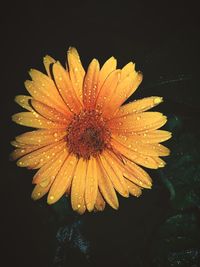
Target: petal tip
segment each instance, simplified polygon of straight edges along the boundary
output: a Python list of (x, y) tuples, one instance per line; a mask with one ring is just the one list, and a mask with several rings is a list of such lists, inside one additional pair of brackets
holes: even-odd
[(47, 199), (47, 204), (52, 205), (53, 204), (57, 201), (54, 195), (49, 195)]
[(163, 97), (155, 97), (154, 102), (154, 104), (158, 105), (159, 104), (162, 102), (163, 102)]

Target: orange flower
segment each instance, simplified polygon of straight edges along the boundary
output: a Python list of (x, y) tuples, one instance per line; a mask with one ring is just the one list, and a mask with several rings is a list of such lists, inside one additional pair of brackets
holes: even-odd
[(93, 59), (90, 64), (86, 73), (83, 68), (76, 48), (69, 48), (68, 53), (68, 68), (64, 69), (59, 62), (49, 56), (43, 57), (47, 75), (33, 69), (29, 70), (32, 80), (25, 81), (25, 86), (30, 96), (20, 95), (15, 98), (16, 102), (28, 111), (15, 114), (12, 118), (18, 124), (38, 129), (19, 135), (11, 144), (17, 148), (11, 154), (12, 159), (17, 160), (17, 166), (38, 169), (33, 178), (33, 183), (36, 184), (31, 197), (36, 200), (48, 193), (47, 203), (52, 204), (59, 200), (64, 194), (71, 195), (72, 209), (81, 214), (88, 210), (104, 210), (106, 201), (112, 208), (117, 209), (119, 205), (116, 191), (124, 197), (131, 195), (138, 197), (141, 193), (142, 188), (151, 188), (152, 182), (150, 177), (139, 165), (153, 169), (163, 167), (166, 163), (159, 157), (169, 155), (169, 149), (160, 144), (171, 137), (171, 133), (163, 130), (156, 130), (165, 124), (167, 120), (163, 113), (146, 111), (162, 102), (162, 98), (154, 96), (142, 99), (123, 105), (126, 99), (135, 92), (142, 80), (142, 74), (135, 71), (135, 64), (131, 62), (121, 69), (116, 69), (116, 60), (113, 56), (107, 60), (101, 69), (98, 60)]

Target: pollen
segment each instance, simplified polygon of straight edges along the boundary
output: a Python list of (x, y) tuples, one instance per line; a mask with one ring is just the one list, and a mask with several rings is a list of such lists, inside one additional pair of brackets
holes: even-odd
[(91, 156), (95, 157), (101, 153), (104, 149), (109, 147), (110, 140), (111, 138), (111, 134), (109, 130), (106, 126), (106, 123), (102, 116), (98, 111), (94, 110), (83, 110), (83, 111), (73, 117), (73, 118), (67, 129), (67, 134), (66, 139), (68, 148), (70, 152), (74, 154), (79, 158), (81, 157), (88, 160)]

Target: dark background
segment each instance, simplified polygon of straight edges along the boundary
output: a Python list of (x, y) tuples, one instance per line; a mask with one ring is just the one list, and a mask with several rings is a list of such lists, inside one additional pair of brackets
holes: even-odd
[[(2, 242), (3, 252), (4, 266), (44, 266), (88, 266), (177, 267), (198, 267), (200, 258), (199, 220), (199, 177), (197, 171), (199, 167), (199, 117), (200, 113), (199, 96), (199, 36), (198, 6), (191, 1), (174, 2), (164, 1), (157, 2), (131, 1), (69, 1), (59, 1), (39, 2), (33, 1), (9, 3), (1, 11), (1, 53), (2, 80), (1, 91), (1, 131), (3, 135), (1, 142), (2, 149), (1, 186), (3, 200), (1, 204)], [(66, 199), (54, 206), (47, 206), (44, 201), (33, 202), (30, 198), (32, 188), (31, 179), (33, 172), (18, 167), (7, 159), (12, 149), (9, 142), (17, 135), (27, 130), (11, 122), (11, 115), (21, 110), (13, 101), (16, 94), (26, 94), (23, 83), (28, 77), (28, 69), (35, 68), (43, 71), (42, 58), (47, 54), (65, 63), (68, 46), (75, 46), (78, 50), (85, 68), (93, 57), (98, 58), (101, 64), (112, 55), (118, 59), (118, 66), (121, 67), (131, 60), (135, 61), (137, 70), (141, 70), (144, 75), (144, 81), (131, 100), (153, 95), (163, 96), (165, 102), (156, 109), (168, 115), (169, 121), (165, 128), (173, 132), (174, 138), (166, 143), (173, 153), (167, 160), (168, 166), (162, 171), (149, 171), (154, 181), (154, 189), (144, 191), (142, 196), (138, 199), (131, 197), (127, 199), (120, 198), (120, 209), (116, 212), (107, 206), (103, 213), (87, 214), (79, 218), (71, 212)], [(58, 242), (56, 234), (63, 226), (74, 231), (72, 240), (63, 242), (64, 251), (57, 263), (55, 259)], [(84, 244), (88, 249), (86, 253), (79, 252)], [(188, 199), (184, 198), (194, 183)], [(79, 227), (73, 224), (80, 220)]]

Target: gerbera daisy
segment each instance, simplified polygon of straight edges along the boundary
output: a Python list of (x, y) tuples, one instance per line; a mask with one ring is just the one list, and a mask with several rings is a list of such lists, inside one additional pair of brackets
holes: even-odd
[(46, 75), (34, 69), (29, 70), (32, 80), (25, 81), (25, 87), (31, 96), (19, 95), (14, 100), (28, 111), (14, 114), (12, 120), (18, 124), (38, 129), (17, 136), (11, 144), (17, 148), (11, 154), (12, 159), (17, 160), (17, 166), (38, 169), (33, 178), (34, 189), (31, 196), (35, 201), (48, 193), (47, 202), (52, 205), (64, 195), (70, 195), (73, 210), (81, 214), (88, 210), (103, 210), (106, 202), (113, 208), (117, 209), (119, 205), (116, 192), (125, 197), (131, 195), (139, 197), (143, 188), (151, 188), (152, 184), (151, 178), (141, 166), (153, 169), (163, 167), (166, 163), (159, 157), (169, 155), (169, 149), (160, 144), (171, 137), (171, 133), (163, 130), (157, 130), (166, 123), (167, 119), (161, 112), (145, 112), (163, 101), (161, 97), (153, 96), (122, 105), (138, 87), (142, 80), (142, 73), (135, 71), (135, 64), (131, 62), (121, 69), (116, 69), (117, 62), (114, 57), (109, 58), (100, 69), (98, 60), (92, 59), (86, 73), (81, 63), (77, 50), (73, 48), (69, 48), (67, 55), (68, 66), (65, 70), (59, 62), (48, 56), (44, 56), (44, 64), (47, 74)]

